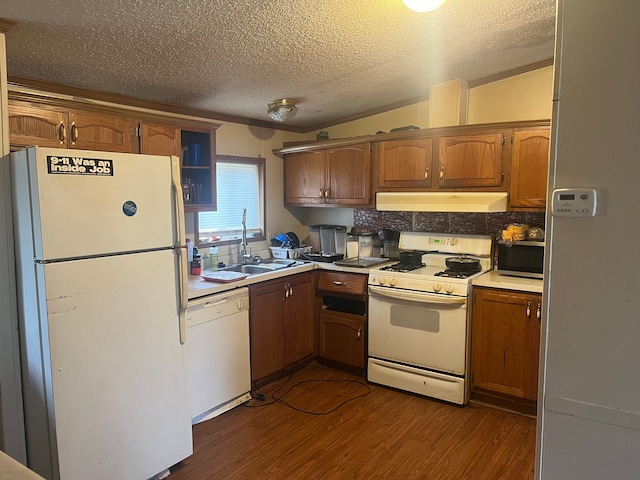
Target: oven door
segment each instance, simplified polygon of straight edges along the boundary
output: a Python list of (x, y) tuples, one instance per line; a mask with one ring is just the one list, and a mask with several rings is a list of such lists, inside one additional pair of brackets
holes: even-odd
[(369, 319), (368, 342), (369, 356), (461, 376), (465, 376), (467, 355), (467, 298), (465, 297), (416, 292), (376, 286), (369, 286)]

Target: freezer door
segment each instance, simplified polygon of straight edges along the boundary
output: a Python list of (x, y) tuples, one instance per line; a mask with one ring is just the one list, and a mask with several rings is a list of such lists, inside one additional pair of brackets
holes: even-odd
[(15, 184), (14, 194), (18, 218), (32, 225), (21, 225), (22, 241), (30, 241), (29, 232), (34, 238), (35, 258), (41, 260), (72, 258), (111, 253), (142, 250), (176, 245), (179, 240), (178, 217), (181, 213), (181, 196), (179, 192), (179, 172), (177, 157), (114, 153), (78, 150), (67, 150), (32, 147), (12, 155)]
[(50, 357), (44, 354), (45, 376), (44, 383), (50, 406), (48, 413), (55, 460), (57, 450), (60, 479), (147, 479), (192, 454), (192, 439), (188, 377), (188, 356), (185, 345), (180, 344), (177, 294), (178, 262), (172, 250), (57, 263), (37, 266), (46, 294), (43, 341), (49, 347)]

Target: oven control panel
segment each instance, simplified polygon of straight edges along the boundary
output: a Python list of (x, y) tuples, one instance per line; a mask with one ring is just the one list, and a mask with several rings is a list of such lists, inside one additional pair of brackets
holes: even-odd
[(429, 237), (427, 242), (430, 246), (455, 245), (458, 243), (455, 237)]
[(368, 282), (371, 285), (389, 288), (393, 288), (417, 292), (432, 293), (444, 295), (467, 296), (468, 285), (449, 282), (445, 280), (421, 279), (404, 275), (395, 276), (392, 274), (387, 274), (371, 273)]

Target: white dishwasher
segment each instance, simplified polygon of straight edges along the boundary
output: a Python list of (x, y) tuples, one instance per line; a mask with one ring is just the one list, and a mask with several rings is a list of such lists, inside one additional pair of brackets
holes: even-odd
[(204, 421), (221, 414), (250, 399), (251, 384), (249, 330), (249, 297), (247, 288), (241, 288), (188, 301), (187, 313), (187, 343), (189, 356), (192, 425)]

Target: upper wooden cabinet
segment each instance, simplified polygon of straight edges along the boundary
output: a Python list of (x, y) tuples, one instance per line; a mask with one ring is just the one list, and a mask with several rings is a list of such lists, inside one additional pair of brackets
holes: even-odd
[(284, 157), (285, 202), (287, 205), (346, 206), (371, 207), (374, 203), (371, 186), (371, 172), (370, 143), (365, 143), (289, 154)]
[(546, 202), (550, 139), (550, 127), (542, 127), (531, 129), (515, 129), (511, 137), (511, 179), (509, 193), (509, 209), (544, 209)]
[[(445, 192), (468, 191), (509, 192), (509, 210), (545, 211), (549, 149), (549, 122), (541, 120), (475, 125), (467, 125), (385, 133), (358, 137), (326, 140), (304, 144), (294, 143), (273, 151), (285, 158), (285, 203), (291, 205), (321, 206), (340, 205), (366, 208), (375, 206), (374, 193), (388, 191), (438, 191)], [(365, 178), (354, 179), (353, 174), (366, 175), (369, 162), (363, 151), (360, 160), (348, 148), (361, 148), (369, 143), (372, 147), (371, 170), (371, 183), (374, 188), (370, 195), (371, 201), (366, 203), (361, 192), (366, 191)], [(338, 174), (328, 175), (327, 152), (339, 151), (345, 154), (332, 163), (334, 171), (341, 166), (344, 170)], [(348, 192), (343, 199), (335, 185), (338, 180), (345, 182), (343, 192)]]
[(86, 103), (75, 109), (76, 102), (58, 100), (54, 102), (32, 99), (23, 95), (8, 99), (10, 143), (12, 149), (35, 145), (44, 147), (80, 149), (127, 153), (139, 153), (155, 155), (174, 155), (180, 158), (185, 211), (208, 211), (216, 209), (216, 126), (205, 122), (194, 122), (143, 114), (138, 118), (130, 118), (124, 109), (120, 115), (114, 107), (104, 111), (89, 111)]
[(439, 138), (439, 158), (438, 181), (440, 188), (481, 187), (498, 187), (502, 185), (503, 177), (503, 152), (504, 136), (502, 132), (495, 133), (458, 135), (447, 135)]
[(290, 154), (284, 157), (284, 173), (285, 195), (285, 203), (291, 205), (298, 205), (321, 204), (325, 202), (324, 192), (326, 164), (326, 150), (316, 150)]
[(26, 147), (32, 145), (57, 148), (68, 148), (128, 153), (136, 151), (133, 140), (134, 136), (134, 123), (130, 118), (112, 114), (75, 111), (49, 106), (45, 107), (24, 102), (10, 101), (8, 106), (10, 142), (13, 147)]
[(186, 211), (204, 211), (216, 209), (216, 197), (215, 193), (216, 175), (215, 134), (209, 129), (200, 129), (196, 130), (182, 129), (174, 125), (141, 122), (139, 126), (140, 148), (140, 153), (159, 155), (174, 155), (180, 157), (183, 198)]
[(433, 138), (420, 138), (414, 139), (375, 142), (376, 153), (378, 160), (378, 187), (409, 187), (428, 188), (432, 187), (433, 169)]
[(216, 153), (215, 132), (206, 128), (199, 129), (189, 128), (184, 128), (180, 130), (181, 158), (181, 169), (183, 192), (187, 189), (190, 193), (184, 198), (186, 211), (207, 211), (216, 210), (217, 206), (216, 198)]
[(155, 155), (170, 155), (181, 156), (180, 129), (171, 125), (147, 123), (139, 123), (140, 153)]

